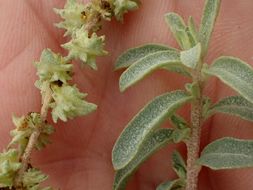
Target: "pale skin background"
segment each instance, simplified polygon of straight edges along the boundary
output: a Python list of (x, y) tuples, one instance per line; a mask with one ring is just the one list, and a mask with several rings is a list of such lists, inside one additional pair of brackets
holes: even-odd
[[(87, 68), (80, 70), (79, 64), (75, 64), (75, 74), (74, 81), (82, 91), (89, 93), (88, 100), (99, 105), (97, 112), (90, 115), (70, 121), (66, 124), (60, 122), (56, 126), (56, 132), (52, 137), (53, 144), (49, 145), (46, 149), (33, 155), (33, 164), (37, 166), (50, 175), (50, 183), (55, 187), (59, 187), (64, 190), (110, 190), (113, 182), (113, 171), (111, 161), (111, 151), (115, 141), (125, 125), (150, 99), (164, 92), (181, 88), (187, 80), (175, 74), (164, 71), (159, 71), (121, 95), (118, 89), (118, 79), (121, 72), (113, 72), (113, 63), (118, 55), (127, 48), (149, 42), (158, 42), (177, 47), (164, 21), (163, 16), (166, 12), (175, 11), (187, 18), (190, 14), (199, 22), (204, 0), (143, 0), (143, 4), (138, 11), (132, 12), (125, 17), (124, 25), (115, 22), (105, 23), (102, 33), (106, 33), (106, 49), (110, 52), (110, 56), (98, 59), (98, 73)], [(40, 93), (32, 84), (37, 79), (32, 61), (39, 59), (41, 51), (47, 47), (60, 52), (59, 44), (67, 41), (62, 36), (63, 32), (52, 25), (60, 20), (52, 11), (52, 7), (62, 7), (65, 1), (61, 0), (0, 0), (0, 85), (1, 89), (0, 104), (1, 111), (0, 118), (0, 149), (2, 150), (10, 140), (8, 133), (14, 127), (11, 121), (12, 112), (19, 115), (32, 111), (39, 111), (40, 105)], [(235, 55), (253, 65), (253, 0), (223, 0), (220, 14), (218, 18), (208, 55), (206, 60), (209, 64), (216, 57), (222, 55)], [(173, 179), (175, 175), (171, 169), (170, 155), (175, 146), (164, 149), (147, 161), (136, 174), (128, 186), (128, 190), (154, 190), (157, 185), (167, 179)], [(228, 190), (249, 189), (253, 188), (253, 169), (213, 172), (207, 169), (203, 169), (200, 176), (200, 190)], [(227, 116), (217, 115), (207, 121), (203, 129), (202, 146), (215, 139), (225, 136), (230, 136), (253, 139), (253, 123), (243, 121), (238, 118)], [(212, 80), (205, 90), (214, 100), (234, 93), (217, 80)], [(180, 145), (181, 152), (185, 152), (184, 146)], [(185, 115), (187, 110), (182, 110)]]

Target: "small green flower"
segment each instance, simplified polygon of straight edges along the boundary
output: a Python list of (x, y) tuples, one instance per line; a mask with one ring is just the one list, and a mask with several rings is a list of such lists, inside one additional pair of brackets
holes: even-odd
[(113, 3), (115, 7), (114, 9), (114, 13), (117, 20), (121, 20), (122, 22), (123, 18), (123, 15), (129, 11), (138, 9), (139, 5), (139, 1), (137, 0), (114, 0), (114, 3)]
[(90, 8), (91, 9), (95, 11), (100, 14), (103, 19), (108, 20), (110, 21), (112, 16), (112, 5), (111, 0), (93, 0), (92, 3), (89, 4)]
[(4, 153), (0, 153), (0, 188), (7, 187), (11, 188), (13, 184), (15, 175), (18, 170), (20, 169), (21, 165), (21, 163), (19, 163), (18, 152), (16, 149), (10, 149), (7, 151), (2, 152)]
[(105, 44), (104, 43), (104, 36), (102, 36), (98, 37), (95, 32), (89, 37), (88, 31), (84, 31), (84, 28), (80, 28), (82, 29), (77, 30), (73, 37), (71, 41), (61, 46), (64, 48), (68, 50), (69, 51), (69, 55), (68, 55), (70, 58), (79, 59), (83, 62), (87, 63), (90, 66), (94, 69), (97, 69), (96, 64), (96, 57), (98, 56), (102, 56), (107, 54), (107, 51), (103, 50)]
[[(12, 135), (12, 140), (9, 145), (9, 147), (10, 147), (17, 144), (19, 146), (21, 153), (23, 152), (28, 142), (29, 138), (35, 129), (41, 125), (42, 125), (40, 114), (36, 113), (32, 113), (27, 116), (23, 116), (19, 117), (13, 116), (13, 122), (16, 127), (15, 129), (10, 132), (11, 137)], [(38, 149), (44, 148), (46, 144), (50, 143), (49, 139), (49, 135), (53, 133), (54, 132), (54, 128), (50, 125), (49, 124), (45, 124), (37, 142), (36, 147)]]
[(67, 63), (66, 59), (59, 54), (54, 53), (54, 52), (49, 49), (45, 49), (42, 53), (39, 62), (35, 62), (35, 65), (37, 69), (37, 74), (39, 77), (40, 82), (48, 81), (49, 82), (53, 82), (60, 81), (63, 83), (67, 83), (68, 80), (71, 80), (71, 77), (73, 66), (72, 64)]
[(64, 5), (64, 9), (54, 9), (56, 13), (60, 15), (64, 21), (61, 22), (55, 25), (59, 28), (65, 29), (66, 31), (64, 35), (66, 36), (68, 35), (72, 35), (73, 32), (77, 29), (81, 28), (85, 23), (85, 18), (83, 14), (83, 12), (85, 9), (85, 5), (77, 2), (76, 0), (68, 0), (65, 6)]
[(97, 106), (95, 104), (86, 102), (84, 99), (87, 95), (80, 92), (76, 86), (64, 85), (62, 87), (56, 86), (53, 87), (53, 93), (52, 98), (53, 96), (54, 101), (51, 105), (52, 111), (52, 117), (54, 122), (56, 123), (59, 117), (62, 121), (67, 121), (67, 119), (71, 119), (78, 116), (85, 115), (86, 115), (96, 110)]
[(40, 187), (40, 183), (41, 183), (47, 179), (48, 177), (48, 176), (44, 174), (39, 170), (35, 168), (30, 168), (29, 170), (24, 173), (23, 180), (23, 186), (28, 190), (53, 190), (51, 189), (53, 188), (49, 187), (44, 188)]

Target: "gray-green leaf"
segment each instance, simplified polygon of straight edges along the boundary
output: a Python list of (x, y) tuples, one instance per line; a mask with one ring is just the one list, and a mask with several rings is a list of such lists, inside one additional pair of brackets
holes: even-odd
[(198, 161), (199, 164), (203, 165), (215, 170), (224, 169), (243, 168), (248, 167), (252, 167), (253, 165), (253, 141), (251, 140), (242, 140), (234, 138), (227, 137), (225, 138), (219, 139), (206, 146), (202, 152), (201, 155), (200, 159)]
[(124, 190), (129, 179), (133, 174), (140, 166), (141, 164), (156, 152), (162, 147), (166, 145), (171, 142), (172, 138), (173, 130), (171, 129), (159, 129), (146, 138), (138, 152), (134, 158), (123, 168), (117, 171), (115, 175), (113, 189), (116, 190)]
[(180, 54), (180, 59), (183, 64), (188, 67), (193, 69), (196, 68), (197, 64), (198, 64), (201, 56), (201, 45), (199, 42), (198, 44), (191, 48), (187, 50), (181, 51)]
[(199, 33), (197, 29), (196, 25), (192, 16), (190, 16), (188, 20), (188, 28), (189, 32), (188, 30), (188, 35), (191, 41), (195, 43), (191, 43), (195, 45), (199, 42)]
[(173, 114), (170, 118), (170, 119), (172, 123), (176, 129), (182, 129), (189, 128), (190, 125), (184, 120), (186, 119), (184, 119), (180, 116), (176, 114)]
[(165, 15), (165, 19), (167, 23), (168, 24), (170, 29), (173, 34), (173, 35), (182, 49), (187, 49), (191, 48), (191, 43), (188, 35), (186, 30), (186, 26), (183, 19), (177, 14), (172, 12)]
[(178, 115), (174, 114), (170, 117), (170, 119), (174, 127), (173, 137), (173, 141), (174, 143), (178, 143), (185, 140), (189, 138), (190, 134), (190, 130), (191, 131), (189, 126), (190, 126), (183, 118)]
[(179, 178), (186, 179), (186, 165), (184, 160), (178, 151), (174, 151), (172, 157), (172, 162), (174, 171), (176, 172)]
[(241, 60), (237, 58), (225, 56), (223, 56), (214, 61), (215, 62), (211, 65), (209, 69), (205, 69), (204, 72), (210, 75), (216, 76), (226, 84), (238, 92), (238, 93), (249, 101), (253, 103), (253, 68), (249, 65)]
[(125, 90), (136, 83), (155, 70), (160, 68), (173, 66), (178, 65), (183, 66), (180, 62), (179, 54), (175, 51), (167, 50), (169, 51), (161, 51), (147, 56), (142, 59), (139, 60), (133, 64), (126, 70), (123, 72), (120, 78), (119, 84), (120, 88), (120, 92)]
[(171, 181), (167, 181), (159, 185), (156, 189), (157, 190), (183, 190), (183, 189), (185, 186), (185, 181), (182, 179), (178, 179)]
[(169, 115), (173, 114), (175, 110), (185, 103), (191, 100), (192, 97), (183, 91), (172, 91), (174, 92), (166, 93), (157, 97), (153, 100), (140, 111), (129, 123), (123, 131), (114, 146), (113, 151), (112, 159), (114, 168), (117, 170), (121, 169), (127, 165), (136, 155), (140, 147), (143, 142), (153, 130), (157, 128)]
[(248, 120), (253, 122), (253, 103), (250, 102), (244, 98), (240, 96), (230, 96), (232, 97), (227, 97), (221, 100), (210, 108), (207, 113), (207, 117), (208, 117), (216, 113), (220, 113), (219, 112), (233, 115), (241, 117), (243, 119)]
[(216, 19), (218, 15), (220, 4), (220, 0), (206, 0), (205, 7), (202, 18), (200, 28), (200, 32), (199, 30), (200, 35), (200, 39), (202, 47), (202, 55), (204, 56), (206, 54), (208, 47), (209, 42), (213, 29)]
[(115, 70), (116, 70), (129, 67), (131, 65), (137, 61), (149, 55), (160, 51), (171, 50), (177, 51), (176, 49), (160, 44), (147, 44), (134, 48), (129, 49), (119, 56), (115, 64)]

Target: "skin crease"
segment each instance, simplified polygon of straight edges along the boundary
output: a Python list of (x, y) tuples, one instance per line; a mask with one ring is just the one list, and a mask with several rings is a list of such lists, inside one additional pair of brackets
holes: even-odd
[[(114, 143), (125, 125), (145, 104), (155, 96), (171, 90), (182, 88), (187, 79), (176, 74), (163, 71), (156, 72), (124, 93), (120, 93), (118, 87), (118, 81), (121, 71), (113, 72), (113, 63), (118, 55), (128, 48), (150, 42), (168, 44), (178, 48), (164, 21), (163, 15), (170, 11), (175, 11), (186, 18), (191, 14), (199, 24), (203, 6), (203, 0), (143, 0), (141, 8), (137, 11), (126, 15), (123, 25), (115, 21), (104, 23), (104, 29), (100, 32), (106, 34), (106, 49), (110, 52), (110, 56), (98, 58), (98, 71), (93, 71), (88, 68), (80, 69), (79, 64), (75, 62), (75, 74), (74, 81), (83, 92), (89, 92), (88, 100), (99, 105), (98, 111), (86, 117), (74, 119), (66, 123), (60, 122), (55, 126), (56, 130), (51, 139), (53, 143), (42, 151), (33, 153), (32, 163), (50, 175), (49, 183), (53, 186), (65, 190), (71, 189), (76, 190), (111, 190), (113, 181), (113, 171), (111, 161), (111, 151)], [(52, 25), (60, 20), (52, 11), (52, 7), (62, 7), (65, 1), (61, 0), (7, 0), (0, 0), (0, 84), (1, 88), (0, 105), (1, 109), (0, 120), (0, 149), (5, 148), (10, 139), (9, 132), (14, 127), (11, 121), (11, 115), (14, 113), (19, 116), (31, 111), (40, 111), (40, 94), (33, 84), (37, 78), (35, 74), (36, 70), (32, 64), (33, 60), (38, 60), (43, 49), (48, 47), (58, 52), (62, 52), (58, 45), (68, 40), (62, 37), (63, 32)], [(206, 62), (210, 64), (214, 58), (223, 55), (234, 55), (253, 65), (253, 19), (252, 15), (253, 5), (253, 0), (223, 0), (220, 12), (210, 46)], [(146, 162), (131, 180), (128, 186), (128, 190), (152, 190), (163, 181), (175, 178), (170, 159), (171, 153), (177, 146), (171, 145), (162, 150)], [(248, 169), (224, 171), (214, 171), (204, 168), (200, 175), (199, 190), (227, 190), (250, 189), (253, 185), (253, 169)], [(234, 117), (226, 116), (219, 114), (208, 120), (203, 128), (202, 147), (213, 140), (225, 136), (231, 136), (241, 138), (253, 139), (253, 124)], [(216, 79), (210, 79), (205, 91), (215, 101), (221, 97), (235, 93)], [(185, 146), (180, 144), (179, 149), (185, 153)], [(184, 115), (188, 114), (188, 107), (181, 111)], [(165, 126), (170, 126), (167, 122)]]

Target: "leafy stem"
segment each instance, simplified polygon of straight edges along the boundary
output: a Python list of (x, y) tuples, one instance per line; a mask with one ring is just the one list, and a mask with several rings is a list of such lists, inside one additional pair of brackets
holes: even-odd
[(41, 117), (41, 121), (40, 125), (36, 126), (35, 125), (35, 129), (31, 135), (29, 139), (28, 143), (22, 156), (21, 157), (21, 163), (22, 165), (16, 176), (15, 181), (14, 179), (16, 188), (21, 188), (22, 184), (22, 178), (24, 174), (27, 170), (29, 165), (32, 152), (36, 145), (39, 137), (47, 121), (46, 122), (48, 112), (52, 98), (52, 91), (49, 85), (48, 85), (45, 91), (44, 97), (42, 99), (42, 105), (40, 113)]
[(102, 28), (102, 20), (110, 21), (114, 16), (118, 20), (122, 20), (125, 13), (138, 8), (139, 2), (127, 0), (123, 1), (119, 0), (92, 0), (85, 4), (81, 3), (77, 0), (67, 0), (63, 9), (53, 9), (63, 20), (55, 26), (66, 30), (65, 35), (69, 35), (70, 41), (60, 46), (68, 51), (68, 55), (64, 56), (49, 49), (44, 49), (41, 54), (40, 61), (35, 62), (35, 66), (37, 70), (38, 79), (34, 85), (41, 91), (42, 99), (42, 105), (40, 113), (31, 112), (25, 116), (17, 117), (13, 115), (13, 122), (16, 128), (10, 132), (12, 139), (8, 146), (8, 149), (0, 153), (0, 189), (5, 188), (23, 190), (51, 190), (51, 187), (44, 188), (39, 185), (49, 177), (44, 174), (38, 169), (31, 165), (31, 156), (34, 149), (39, 150), (49, 143), (49, 137), (54, 131), (54, 127), (47, 123), (47, 117), (49, 109), (55, 124), (59, 119), (65, 122), (76, 117), (86, 115), (96, 110), (97, 105), (86, 101), (85, 98), (88, 94), (80, 92), (77, 85), (69, 83), (73, 75), (73, 65), (71, 61), (80, 60), (83, 65), (86, 64), (93, 69), (97, 69), (96, 62), (97, 56), (103, 56), (108, 53), (104, 49), (105, 36), (99, 36), (96, 32)]

